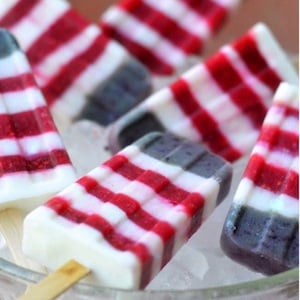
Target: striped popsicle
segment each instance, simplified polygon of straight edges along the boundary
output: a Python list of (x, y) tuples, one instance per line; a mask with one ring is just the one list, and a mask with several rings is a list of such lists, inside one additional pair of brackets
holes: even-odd
[(209, 39), (223, 24), (228, 17), (231, 10), (236, 7), (240, 0), (200, 0), (196, 1), (188, 0), (166, 0), (162, 1), (154, 0), (120, 0), (113, 6), (103, 13), (99, 22), (101, 27), (106, 34), (120, 42), (125, 47), (146, 66), (154, 73), (162, 75), (172, 74), (179, 66), (183, 65), (187, 58), (191, 55), (200, 53)]
[(151, 92), (151, 82), (149, 73), (144, 66), (135, 59), (121, 46), (103, 34), (99, 26), (90, 23), (79, 14), (64, 0), (6, 0), (0, 2), (0, 26), (8, 29), (14, 34), (28, 58), (33, 70), (34, 75), (55, 117), (70, 121), (80, 118), (89, 118), (105, 126), (133, 107)]
[(168, 133), (151, 133), (121, 151), (110, 159), (87, 174), (31, 213), (25, 219), (24, 228), (23, 251), (29, 256), (35, 259), (40, 263), (54, 269), (72, 257), (92, 270), (93, 280), (104, 286), (124, 288), (143, 288), (171, 258), (179, 247), (194, 233), (213, 210), (215, 206), (223, 200), (228, 192), (231, 180), (231, 165), (221, 158), (211, 153), (203, 146), (184, 139), (180, 139)]
[(241, 37), (230, 44), (223, 46), (219, 51), (202, 63), (195, 66), (185, 73), (171, 84), (147, 98), (144, 102), (118, 120), (111, 128), (109, 136), (109, 148), (114, 153), (149, 131), (168, 131), (194, 141), (200, 141), (207, 145), (210, 150), (230, 161), (235, 161), (252, 149), (267, 110), (271, 103), (276, 89), (282, 80), (296, 84), (298, 80), (297, 73), (268, 28), (264, 24), (258, 23)]
[(0, 209), (16, 207), (28, 210), (42, 203), (48, 197), (61, 190), (75, 179), (75, 174), (68, 155), (55, 126), (44, 98), (37, 86), (28, 62), (24, 54), (20, 49), (14, 37), (6, 30), (0, 28), (0, 205)]
[(222, 232), (221, 245), (227, 255), (237, 261), (255, 270), (268, 274), (278, 273), (298, 266), (299, 262), (299, 169), (299, 100), (298, 87), (283, 82), (279, 87), (274, 97), (274, 101), (264, 121), (260, 135), (251, 154), (249, 161), (235, 195)]

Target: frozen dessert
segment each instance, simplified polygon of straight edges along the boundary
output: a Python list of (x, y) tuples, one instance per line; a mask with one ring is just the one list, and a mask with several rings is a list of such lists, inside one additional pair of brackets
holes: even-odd
[(260, 135), (255, 145), (244, 173), (236, 192), (222, 232), (221, 245), (227, 255), (233, 259), (255, 270), (269, 275), (281, 272), (298, 266), (299, 262), (299, 159), (299, 100), (298, 87), (286, 83), (282, 83), (275, 94), (273, 103), (265, 118)]
[(184, 139), (180, 139), (168, 133), (150, 133), (124, 149), (65, 189), (28, 215), (24, 223), (23, 249), (25, 254), (42, 264), (54, 269), (68, 260), (72, 258), (91, 269), (93, 279), (101, 285), (128, 289), (143, 288), (171, 258), (189, 237), (195, 232), (214, 209), (226, 196), (231, 182), (231, 167), (229, 163), (210, 152), (203, 146)]

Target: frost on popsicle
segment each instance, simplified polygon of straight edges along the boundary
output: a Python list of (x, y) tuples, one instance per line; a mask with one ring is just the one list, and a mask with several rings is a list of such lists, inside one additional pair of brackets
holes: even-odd
[(28, 58), (33, 70), (34, 75), (41, 89), (52, 112), (57, 119), (63, 118), (63, 122), (71, 121), (77, 118), (86, 118), (94, 120), (103, 125), (108, 125), (142, 100), (151, 92), (150, 76), (145, 67), (131, 56), (124, 48), (103, 34), (99, 26), (92, 24), (71, 8), (68, 2), (64, 0), (6, 0), (0, 2), (0, 26), (8, 29), (14, 34)]
[(173, 73), (179, 66), (183, 65), (187, 58), (191, 55), (201, 53), (206, 43), (211, 37), (223, 24), (228, 17), (230, 12), (241, 0), (200, 0), (196, 1), (186, 0), (120, 0), (113, 6), (103, 13), (99, 21), (100, 25), (106, 34), (120, 42), (125, 47), (137, 58), (154, 73), (162, 75), (168, 75)]
[(274, 93), (281, 81), (286, 81), (298, 85), (298, 75), (270, 31), (264, 24), (259, 23), (234, 42), (223, 47), (216, 53), (201, 64), (196, 65), (167, 87), (148, 97), (145, 101), (118, 120), (112, 127), (109, 139), (110, 151), (115, 152), (150, 131), (167, 131), (194, 141), (202, 142), (212, 151), (230, 161), (235, 161), (251, 150), (260, 130), (263, 120), (268, 108), (271, 104)]
[(75, 259), (92, 270), (93, 279), (101, 285), (124, 288), (143, 288), (171, 258), (179, 248), (200, 226), (213, 210), (227, 195), (231, 181), (231, 165), (221, 158), (211, 153), (203, 146), (184, 139), (180, 139), (168, 133), (151, 133), (124, 149), (55, 196), (27, 216), (24, 223), (23, 251), (42, 264), (54, 269), (71, 258)]
[(227, 255), (233, 259), (257, 271), (268, 274), (278, 273), (298, 266), (299, 260), (299, 164), (299, 96), (297, 87), (283, 82), (279, 87), (274, 97), (274, 101), (265, 118), (261, 132), (251, 154), (249, 161), (235, 195), (222, 232), (221, 245)]
[(48, 197), (59, 191), (75, 179), (75, 174), (67, 153), (55, 126), (43, 96), (37, 86), (26, 58), (15, 39), (8, 31), (0, 28), (0, 205), (1, 209), (16, 207), (28, 210), (39, 204)]

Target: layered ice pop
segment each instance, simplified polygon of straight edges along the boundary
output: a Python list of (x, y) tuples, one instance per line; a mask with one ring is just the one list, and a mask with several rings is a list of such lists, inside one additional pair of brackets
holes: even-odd
[(257, 271), (268, 274), (278, 273), (298, 266), (299, 262), (299, 165), (299, 100), (298, 87), (283, 82), (279, 87), (274, 97), (274, 101), (264, 121), (260, 135), (251, 154), (249, 161), (235, 195), (222, 232), (221, 245), (227, 255), (237, 261)]
[(235, 161), (249, 151), (250, 152), (258, 135), (265, 115), (272, 102), (272, 98), (278, 86), (283, 80), (298, 85), (298, 77), (296, 71), (285, 55), (279, 44), (266, 25), (258, 23), (241, 37), (230, 44), (224, 46), (216, 53), (205, 61), (193, 67), (168, 86), (153, 94), (144, 101), (113, 124), (109, 136), (109, 149), (114, 152), (131, 143), (136, 139), (150, 131), (168, 131), (183, 137), (206, 144), (210, 150), (230, 161)]
[(75, 11), (66, 0), (6, 0), (0, 2), (0, 26), (10, 30), (15, 36), (28, 58), (33, 70), (34, 75), (40, 87), (55, 118), (60, 120), (62, 115), (65, 122), (80, 118), (92, 119), (105, 126), (112, 122), (146, 97), (152, 91), (150, 75), (147, 69), (127, 52), (127, 50), (106, 36), (96, 24), (92, 24)]
[(229, 190), (231, 179), (231, 167), (229, 163), (208, 151), (204, 146), (174, 136), (168, 133), (156, 133), (152, 132), (127, 147), (74, 183), (28, 215), (24, 223), (23, 249), (26, 254), (46, 266), (55, 268), (71, 258), (75, 259), (92, 270), (93, 279), (101, 285), (123, 288), (143, 288), (160, 269), (169, 261), (176, 251), (199, 227), (218, 203), (222, 201)]
[(154, 73), (162, 75), (171, 74), (180, 66), (184, 63), (189, 56), (201, 53), (205, 45), (209, 39), (223, 24), (227, 18), (231, 10), (236, 7), (240, 0), (200, 0), (196, 1), (186, 0), (166, 0), (162, 1), (154, 0), (120, 0), (113, 6), (103, 13), (100, 19), (100, 25), (105, 33), (118, 41)]
[(56, 193), (75, 180), (75, 172), (51, 116), (43, 96), (38, 88), (27, 59), (13, 36), (4, 29), (0, 29), (0, 209), (16, 207), (25, 210), (29, 210), (45, 201), (47, 197)]

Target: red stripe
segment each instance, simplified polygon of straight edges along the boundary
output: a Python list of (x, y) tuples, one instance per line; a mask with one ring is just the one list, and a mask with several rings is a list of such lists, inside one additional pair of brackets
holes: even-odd
[(175, 231), (173, 227), (165, 221), (161, 221), (157, 219), (153, 216), (146, 212), (136, 200), (129, 196), (125, 195), (121, 193), (116, 194), (106, 188), (102, 186), (92, 178), (86, 176), (78, 180), (78, 184), (84, 187), (87, 192), (103, 202), (109, 202), (120, 208), (121, 210), (125, 212), (129, 220), (130, 220), (145, 230), (153, 232), (160, 236), (164, 244), (161, 268), (169, 261), (172, 256), (174, 245)]
[(212, 32), (217, 31), (218, 28), (222, 25), (226, 18), (228, 14), (227, 10), (226, 9), (215, 2), (210, 0), (201, 0), (203, 1), (195, 0), (183, 0), (183, 2), (189, 6), (194, 12), (199, 14), (202, 18), (205, 18), (205, 20), (209, 26)]
[(260, 129), (264, 120), (265, 116), (267, 112), (267, 109), (263, 103), (260, 96), (258, 95), (246, 85), (241, 85), (230, 91), (229, 95), (235, 105), (239, 108), (243, 115), (247, 116), (249, 120), (252, 124), (254, 128)]
[(47, 107), (39, 107), (33, 110), (29, 111), (22, 112), (9, 115), (0, 115), (0, 139), (9, 138), (13, 137), (20, 138), (30, 136), (38, 135), (45, 132), (55, 132), (56, 130), (54, 123)]
[(218, 52), (204, 63), (210, 74), (223, 91), (228, 92), (232, 90), (238, 86), (244, 84), (243, 79), (237, 72), (232, 64), (228, 59), (224, 53)]
[(1, 18), (0, 22), (0, 26), (3, 27), (9, 28), (13, 26), (17, 23), (22, 19), (26, 17), (34, 7), (35, 6), (41, 1), (39, 0), (31, 0), (29, 1), (19, 1)]
[[(252, 123), (255, 128), (260, 128), (265, 116), (267, 109), (264, 104), (260, 96), (255, 93), (244, 81), (244, 80), (235, 69), (231, 61), (227, 58), (225, 54), (219, 52), (214, 56), (206, 61), (205, 64), (213, 78), (223, 91), (226, 92), (232, 101), (249, 119)], [(258, 63), (262, 62), (258, 58)], [(257, 72), (255, 75), (258, 76)], [(250, 57), (246, 58), (249, 59)], [(254, 59), (256, 58), (252, 57)]]
[(151, 275), (151, 268), (153, 259), (146, 246), (136, 241), (130, 239), (118, 233), (115, 229), (110, 223), (100, 216), (95, 214), (87, 214), (81, 211), (75, 209), (71, 207), (69, 203), (65, 199), (58, 197), (54, 197), (45, 204), (48, 207), (54, 210), (59, 215), (65, 218), (74, 223), (79, 224), (84, 223), (98, 231), (101, 232), (105, 240), (110, 243), (113, 247), (121, 251), (131, 251), (139, 258), (142, 263), (143, 273), (142, 271), (143, 276), (141, 280), (141, 287), (143, 287), (149, 282)]
[(184, 209), (184, 213), (191, 217), (190, 228), (188, 232), (189, 235), (193, 234), (201, 225), (203, 209), (206, 200), (198, 193), (190, 193), (176, 186), (169, 181), (169, 179), (156, 172), (149, 170), (144, 170), (129, 162), (127, 158), (121, 155), (116, 155), (104, 164), (110, 167), (115, 172), (130, 180), (136, 180), (143, 183), (153, 189), (157, 195), (161, 196), (174, 206), (179, 205)]
[(224, 136), (219, 128), (222, 124), (218, 124), (212, 116), (201, 106), (199, 101), (197, 101), (190, 91), (188, 83), (184, 79), (180, 79), (169, 86), (173, 93), (176, 101), (186, 115), (190, 118), (193, 125), (198, 131), (202, 137), (203, 142), (215, 153), (221, 156), (230, 161), (233, 161), (241, 157), (241, 153), (236, 149), (232, 146), (225, 136)]
[(263, 56), (259, 51), (255, 36), (250, 33), (245, 35), (238, 40), (233, 43), (232, 46), (238, 53), (240, 57), (247, 66), (249, 70), (270, 88), (275, 91), (282, 80), (282, 78), (269, 66), (267, 62)]
[(290, 154), (294, 156), (298, 156), (299, 152), (299, 137), (297, 134), (283, 130), (276, 126), (270, 125), (265, 124), (263, 128), (259, 137), (259, 141), (261, 141), (267, 143), (271, 150), (272, 149), (276, 149), (284, 152), (286, 151), (290, 153)]
[(74, 37), (82, 32), (90, 23), (83, 18), (79, 14), (71, 9), (69, 9), (53, 24), (42, 34), (39, 37), (29, 48), (26, 53), (28, 58), (30, 62), (33, 66), (39, 63), (52, 52), (69, 41)]
[[(120, 208), (123, 212), (124, 211), (129, 219), (140, 227), (146, 230), (150, 231), (154, 231), (157, 225), (160, 224), (159, 226), (164, 228), (165, 232), (174, 232), (174, 228), (166, 222), (158, 220), (147, 212), (141, 207), (140, 203), (133, 198), (124, 194), (120, 193), (115, 193), (98, 183), (92, 178), (86, 176), (80, 179), (79, 179), (77, 183), (84, 187), (88, 193), (94, 196), (103, 202), (109, 202)], [(161, 235), (161, 237), (164, 243), (170, 242), (166, 238), (165, 234)], [(168, 234), (167, 236), (169, 239), (170, 237)], [(88, 189), (92, 186), (91, 190)]]
[[(136, 180), (143, 183), (148, 186), (156, 192), (159, 195), (165, 199), (174, 206), (180, 204), (190, 196), (190, 193), (173, 184), (169, 179), (162, 175), (157, 172), (149, 170), (145, 170), (133, 164), (124, 156), (120, 154), (114, 156), (103, 164), (111, 168), (114, 172), (119, 174), (132, 181)], [(191, 216), (191, 211), (188, 209), (184, 212)], [(198, 194), (199, 199), (202, 198), (200, 194)]]
[(51, 105), (73, 84), (74, 80), (98, 58), (100, 57), (109, 41), (107, 37), (101, 34), (95, 40), (87, 50), (73, 58), (68, 64), (62, 67), (59, 73), (50, 80), (47, 85), (42, 88), (42, 90), (46, 98), (48, 104)]
[(65, 150), (54, 150), (48, 153), (40, 153), (32, 157), (25, 157), (20, 155), (4, 156), (0, 157), (0, 177), (4, 174), (16, 172), (21, 172), (25, 171), (29, 172), (33, 172), (51, 169), (59, 165), (66, 164), (70, 164), (69, 158)]
[(298, 121), (299, 117), (299, 108), (293, 107), (292, 108), (291, 104), (278, 103), (274, 103), (276, 104), (273, 104), (276, 109), (281, 110), (285, 117), (292, 117), (297, 119)]
[(134, 56), (140, 61), (153, 73), (163, 75), (171, 75), (174, 71), (174, 66), (171, 65), (164, 61), (155, 54), (152, 50), (148, 49), (137, 42), (134, 41), (118, 32), (117, 28), (112, 27), (109, 23), (99, 22), (100, 25), (104, 33), (109, 36), (113, 39), (116, 40), (124, 47)]
[(144, 24), (148, 27), (157, 32), (165, 39), (186, 53), (192, 53), (200, 51), (202, 47), (202, 43), (201, 39), (192, 33), (187, 31), (182, 27), (175, 21), (171, 19), (166, 15), (152, 7), (148, 5), (143, 1), (123, 1), (118, 4), (119, 7), (135, 18), (140, 20)]
[[(250, 159), (247, 167), (245, 171), (244, 177), (248, 178), (256, 185), (262, 188), (270, 191), (276, 194), (284, 193), (298, 200), (298, 184), (297, 177), (299, 180), (299, 175), (292, 171), (288, 171), (275, 165), (267, 164), (264, 158), (263, 158), (257, 154), (253, 154)], [(288, 181), (293, 180), (290, 182)]]
[(36, 83), (32, 73), (22, 73), (24, 74), (17, 75), (13, 77), (3, 78), (0, 79), (0, 93), (4, 93), (11, 92), (21, 91), (29, 87), (35, 87)]

